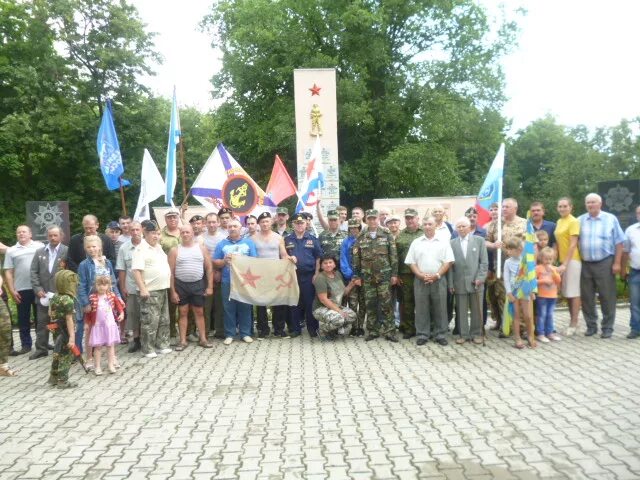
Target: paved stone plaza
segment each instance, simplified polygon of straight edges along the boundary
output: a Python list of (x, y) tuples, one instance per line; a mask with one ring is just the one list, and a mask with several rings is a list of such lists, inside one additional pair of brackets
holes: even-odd
[[(566, 478), (575, 479), (640, 479), (640, 340), (627, 340), (628, 308), (619, 309), (616, 331), (612, 340), (579, 336), (519, 352), (509, 342), (490, 335), (486, 346), (416, 346), (414, 341), (389, 342), (347, 338), (331, 343), (308, 338), (263, 340), (249, 345), (237, 342), (226, 348), (219, 340), (211, 350), (194, 347), (150, 360), (120, 351), (121, 370), (115, 375), (86, 375), (75, 365), (71, 377), (80, 384), (75, 390), (59, 391), (45, 385), (51, 358), (29, 361), (22, 355), (13, 362), (20, 376), (0, 379), (0, 478), (69, 478), (229, 479), (242, 478), (385, 479), (389, 478), (504, 479)], [(557, 313), (558, 329), (565, 329), (567, 312)]]

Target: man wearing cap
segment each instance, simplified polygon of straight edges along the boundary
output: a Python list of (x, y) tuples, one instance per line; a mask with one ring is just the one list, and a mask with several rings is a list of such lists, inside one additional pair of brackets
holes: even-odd
[(229, 233), (228, 230), (228, 225), (233, 217), (233, 212), (230, 208), (224, 207), (218, 210), (219, 229), (224, 236), (227, 237)]
[[(391, 292), (391, 287), (397, 284), (398, 266), (398, 259), (395, 241), (389, 231), (380, 227), (378, 217), (378, 210), (371, 209), (366, 211), (367, 231), (361, 234), (355, 244), (353, 254), (354, 278), (357, 286), (364, 286), (367, 318), (367, 331), (366, 342), (375, 339), (382, 335), (389, 341), (397, 342)], [(378, 322), (378, 310), (381, 316)]]
[(319, 240), (307, 231), (307, 221), (302, 213), (297, 213), (293, 218), (294, 233), (290, 234), (284, 239), (287, 255), (294, 258), (297, 266), (296, 272), (300, 293), (298, 305), (291, 308), (291, 322), (289, 326), (290, 337), (296, 337), (300, 335), (304, 319), (310, 336), (315, 338), (318, 334), (318, 322), (313, 315), (313, 303), (315, 296), (315, 291), (313, 280), (319, 271), (321, 258), (323, 254)]
[(138, 288), (140, 304), (141, 351), (146, 358), (153, 358), (157, 357), (156, 350), (162, 354), (172, 353), (169, 347), (169, 305), (167, 292), (170, 286), (170, 277), (171, 273), (166, 254), (160, 243), (160, 231), (155, 222), (146, 220), (142, 223), (143, 239), (133, 253), (131, 268)]
[[(409, 265), (414, 274), (415, 322), (417, 338), (417, 345), (425, 345), (430, 337), (434, 336), (437, 343), (443, 346), (448, 345), (445, 337), (447, 330), (447, 315), (446, 308), (447, 282), (445, 275), (454, 259), (449, 240), (444, 240), (436, 235), (436, 219), (432, 216), (423, 218), (423, 227), (424, 235), (417, 238), (411, 244), (404, 263)], [(436, 324), (433, 330), (431, 324)]]
[(84, 246), (84, 236), (95, 235), (99, 236), (102, 242), (102, 248), (103, 254), (114, 266), (116, 261), (115, 249), (112, 241), (107, 235), (98, 231), (99, 227), (99, 223), (96, 216), (89, 214), (84, 216), (82, 221), (83, 233), (76, 234), (71, 237), (68, 248), (67, 263), (67, 268), (77, 273), (78, 267), (81, 262), (86, 259), (87, 255)]
[[(208, 334), (214, 332), (214, 338), (224, 339), (224, 322), (222, 298), (221, 285), (221, 270), (214, 265), (213, 269), (214, 283), (214, 290), (213, 295), (205, 295), (205, 300), (204, 315)], [(203, 236), (203, 241), (205, 248), (209, 251), (209, 256), (213, 261), (213, 254), (218, 243), (226, 238), (219, 227), (219, 219), (216, 213), (210, 212), (205, 218), (206, 230)]]
[[(338, 263), (340, 258), (341, 246), (347, 235), (347, 234), (339, 229), (339, 216), (337, 210), (331, 210), (327, 212), (328, 228), (319, 235), (319, 239), (322, 250), (325, 255), (328, 254), (332, 255)], [(336, 265), (339, 269), (339, 263)]]
[[(281, 259), (289, 258), (286, 251), (283, 237), (271, 230), (272, 222), (272, 218), (270, 212), (264, 212), (258, 216), (259, 230), (251, 237), (255, 244), (258, 258)], [(285, 305), (270, 306), (272, 313), (272, 320), (274, 335), (279, 338), (286, 337), (285, 328), (285, 324), (289, 314), (289, 307)], [(267, 313), (267, 307), (263, 306), (257, 306), (257, 329), (259, 338), (264, 338), (268, 337), (270, 332)]]
[[(49, 322), (48, 299), (49, 294), (56, 293), (54, 276), (57, 272), (65, 268), (65, 264), (68, 247), (61, 243), (63, 238), (63, 233), (59, 226), (54, 225), (47, 228), (48, 243), (44, 247), (37, 249), (30, 263), (30, 284), (36, 297), (37, 315), (35, 351), (30, 357), (38, 358), (48, 356), (49, 332), (47, 326)], [(21, 340), (23, 347), (23, 354), (27, 346), (22, 338), (22, 329), (21, 332)]]
[[(165, 254), (168, 254), (170, 250), (180, 244), (180, 231), (179, 227), (180, 219), (180, 213), (177, 209), (172, 207), (165, 214), (165, 227), (162, 229), (159, 242)], [(169, 309), (170, 335), (172, 338), (177, 336), (177, 305), (173, 303), (169, 300)]]
[(276, 212), (276, 218), (271, 229), (283, 237), (286, 236), (293, 232), (287, 227), (287, 222), (289, 218), (288, 209), (285, 207), (277, 207)]
[(118, 274), (118, 285), (123, 299), (126, 303), (126, 329), (133, 331), (133, 342), (129, 345), (128, 352), (131, 353), (141, 350), (140, 333), (140, 301), (138, 289), (133, 273), (132, 268), (133, 253), (137, 247), (141, 244), (142, 238), (142, 227), (139, 222), (134, 221), (129, 224), (128, 228), (130, 240), (126, 242), (120, 247), (116, 264), (116, 270)]
[(231, 285), (230, 272), (230, 265), (235, 255), (256, 257), (257, 253), (255, 244), (251, 238), (242, 238), (240, 221), (236, 218), (229, 220), (227, 227), (229, 234), (227, 238), (217, 244), (213, 259), (214, 266), (222, 269), (222, 275), (221, 284), (224, 314), (225, 345), (230, 345), (238, 332), (245, 343), (254, 342), (251, 336), (252, 324), (252, 306), (234, 299), (230, 298)]
[(400, 217), (396, 215), (392, 215), (386, 218), (385, 225), (390, 232), (396, 241), (398, 236), (400, 232), (399, 225), (400, 227)]
[[(353, 249), (362, 228), (360, 220), (353, 218), (348, 220), (348, 236), (343, 242), (341, 246), (340, 265), (340, 269), (345, 282), (349, 283), (353, 277)], [(353, 325), (350, 334), (352, 336), (365, 336), (364, 325), (366, 313), (366, 307), (363, 286), (355, 286), (349, 293), (347, 299), (349, 308), (357, 313), (356, 321)]]
[(416, 332), (415, 325), (414, 277), (411, 267), (403, 262), (414, 239), (421, 237), (423, 233), (419, 226), (419, 219), (417, 210), (413, 208), (407, 208), (404, 212), (406, 226), (399, 234), (396, 240), (397, 253), (400, 260), (399, 269), (398, 285), (400, 308), (400, 323), (399, 330), (402, 334), (404, 339), (408, 339), (414, 336)]

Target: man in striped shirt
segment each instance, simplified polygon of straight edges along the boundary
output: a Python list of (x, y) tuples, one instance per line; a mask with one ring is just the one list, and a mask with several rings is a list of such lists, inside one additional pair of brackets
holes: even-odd
[(587, 327), (586, 336), (593, 336), (598, 332), (596, 302), (596, 293), (598, 294), (602, 313), (601, 338), (611, 338), (615, 321), (616, 305), (616, 277), (621, 271), (621, 261), (625, 236), (616, 217), (609, 213), (602, 211), (602, 198), (593, 192), (585, 197), (585, 204), (587, 212), (579, 217), (580, 226), (579, 249), (583, 260), (581, 275), (581, 291), (582, 311)]

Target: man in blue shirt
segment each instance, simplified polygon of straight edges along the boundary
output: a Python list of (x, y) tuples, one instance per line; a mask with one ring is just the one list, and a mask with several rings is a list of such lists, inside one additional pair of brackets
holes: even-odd
[(536, 201), (530, 204), (530, 209), (531, 221), (535, 232), (542, 230), (548, 234), (549, 240), (549, 247), (553, 248), (555, 244), (555, 233), (556, 225), (555, 223), (544, 219), (545, 211), (543, 203), (538, 201)]
[(251, 305), (235, 300), (230, 298), (230, 272), (229, 265), (235, 255), (241, 255), (255, 257), (257, 256), (255, 243), (249, 238), (242, 238), (240, 221), (236, 219), (231, 219), (227, 227), (229, 236), (218, 243), (213, 254), (213, 263), (216, 268), (222, 269), (221, 283), (224, 317), (225, 345), (230, 345), (238, 330), (243, 342), (249, 343), (253, 341), (251, 334), (252, 328)]
[(614, 215), (601, 211), (602, 201), (600, 196), (594, 193), (589, 193), (584, 200), (587, 212), (578, 218), (580, 225), (579, 248), (583, 260), (580, 281), (582, 308), (583, 315), (587, 326), (586, 336), (594, 336), (598, 331), (596, 303), (596, 292), (599, 297), (603, 317), (601, 338), (611, 338), (615, 321), (616, 307), (616, 275), (621, 273), (621, 262), (625, 237), (617, 219)]
[[(340, 265), (340, 269), (345, 282), (350, 282), (353, 276), (353, 247), (362, 228), (362, 224), (360, 220), (353, 218), (348, 220), (348, 229), (349, 235), (343, 242), (341, 246)], [(359, 337), (364, 336), (364, 324), (366, 312), (364, 292), (363, 288), (359, 286), (355, 286), (350, 292), (347, 299), (349, 308), (357, 313), (357, 319), (351, 330), (350, 335)]]
[(307, 231), (307, 222), (303, 214), (295, 214), (292, 220), (294, 232), (285, 237), (285, 248), (288, 255), (295, 258), (297, 278), (300, 291), (298, 306), (292, 307), (289, 327), (289, 333), (292, 338), (300, 336), (303, 319), (305, 320), (310, 337), (317, 337), (319, 325), (312, 312), (312, 308), (315, 292), (313, 281), (320, 268), (320, 259), (323, 254), (319, 240)]

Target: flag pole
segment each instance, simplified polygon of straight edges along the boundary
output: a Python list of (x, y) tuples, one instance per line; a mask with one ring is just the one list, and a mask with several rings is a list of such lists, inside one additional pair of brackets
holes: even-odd
[[(501, 176), (498, 187), (498, 206), (499, 212), (497, 220), (498, 221), (497, 230), (497, 235), (498, 241), (502, 242), (502, 214), (501, 210), (503, 197), (503, 191), (504, 173), (505, 171), (503, 162), (502, 176)], [(496, 274), (497, 278), (501, 278), (502, 270), (501, 259), (502, 261), (502, 248), (497, 249), (497, 253)]]
[(121, 204), (122, 208), (123, 216), (127, 216), (126, 204), (125, 199), (125, 195), (122, 181), (122, 177), (119, 177), (119, 187), (121, 199)]
[(186, 169), (184, 157), (184, 149), (183, 145), (184, 141), (184, 138), (181, 131), (179, 146), (179, 151), (181, 163), (182, 177), (183, 201), (184, 205), (188, 200), (188, 196), (186, 178)]

